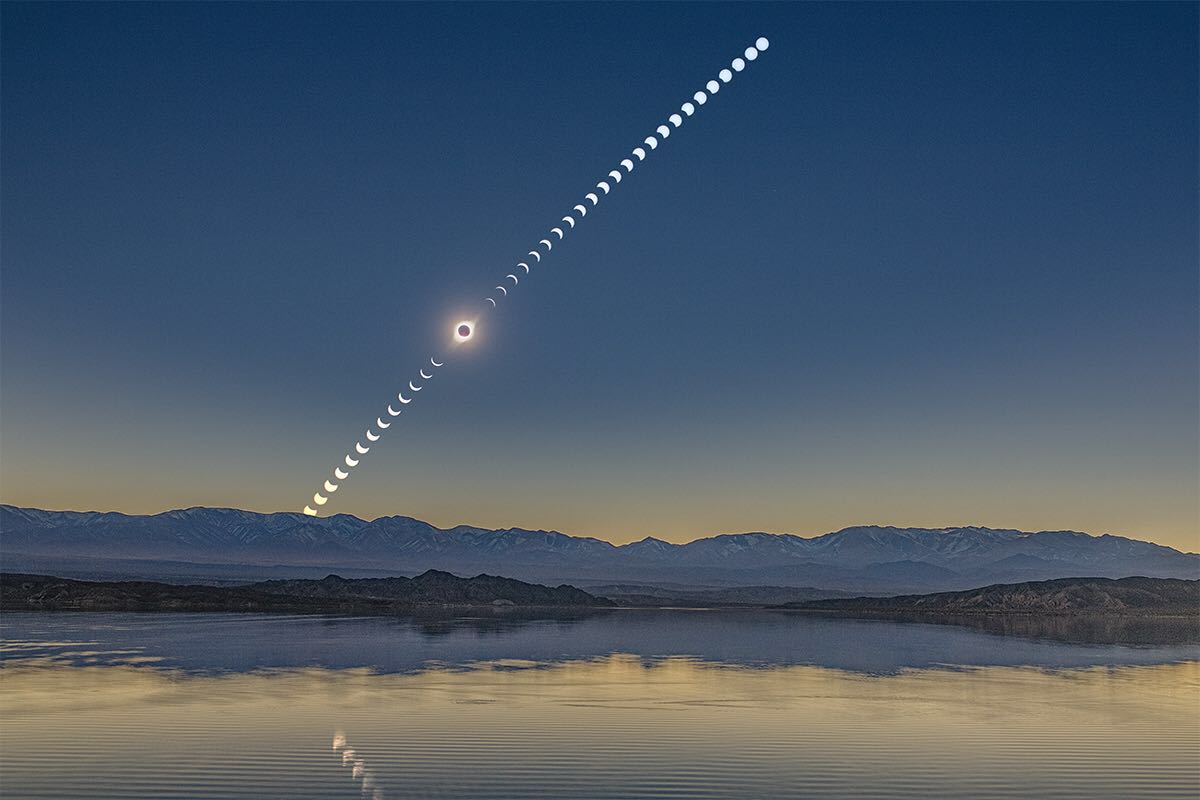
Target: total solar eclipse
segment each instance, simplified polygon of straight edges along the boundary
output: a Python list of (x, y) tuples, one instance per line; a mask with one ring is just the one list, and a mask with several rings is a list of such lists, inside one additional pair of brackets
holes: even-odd
[[(769, 46), (768, 39), (761, 37), (744, 52), (745, 61), (741, 56), (730, 61), (730, 69), (721, 69), (718, 73), (719, 80), (710, 80), (674, 113), (669, 114), (666, 123), (660, 125), (624, 158), (595, 185), (595, 190), (584, 195), (584, 201), (573, 206), (571, 214), (560, 217), (562, 225), (555, 225), (533, 250), (528, 251), (528, 260), (519, 262), (482, 302), (491, 308), (481, 308), (480, 313), (498, 308), (520, 284), (552, 252), (555, 245), (563, 242), (580, 221), (619, 185), (654, 151), (703, 106), (733, 79), (735, 72), (741, 72)], [(312, 505), (303, 506), (303, 513), (314, 517), (358, 464), (361, 458), (392, 424), (392, 419), (400, 416), (435, 373), (422, 368), (418, 373), (420, 381), (410, 380), (406, 388), (396, 395), (397, 408), (390, 403), (386, 406), (387, 422), (382, 414), (376, 418), (374, 427), (368, 427), (364, 435), (366, 446), (361, 439), (344, 458), (343, 462), (335, 467), (332, 480), (326, 479), (322, 490), (312, 496)], [(472, 340), (478, 316), (454, 323), (452, 330), (454, 344), (463, 344)], [(429, 364), (435, 370), (445, 364), (430, 357)]]

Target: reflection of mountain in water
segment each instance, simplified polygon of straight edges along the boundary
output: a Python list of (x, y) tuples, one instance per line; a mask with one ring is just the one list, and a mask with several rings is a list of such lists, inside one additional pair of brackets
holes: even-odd
[(772, 611), (661, 611), (619, 610), (582, 618), (521, 621), (505, 618), (423, 620), (378, 617), (356, 618), (210, 614), (143, 615), (133, 614), (5, 614), (2, 625), (6, 657), (47, 657), (75, 663), (83, 652), (99, 663), (151, 658), (161, 666), (206, 672), (318, 666), (333, 668), (367, 667), (382, 672), (416, 672), (434, 665), (457, 667), (484, 661), (553, 663), (592, 659), (616, 653), (631, 654), (649, 662), (680, 655), (722, 664), (761, 667), (812, 665), (866, 673), (887, 673), (948, 665), (1068, 667), (1127, 664), (1159, 664), (1200, 658), (1195, 638), (1151, 645), (1095, 644), (1110, 635), (1148, 638), (1095, 620), (1029, 620), (1031, 629), (1014, 620), (971, 620), (981, 629), (877, 620), (830, 619)]

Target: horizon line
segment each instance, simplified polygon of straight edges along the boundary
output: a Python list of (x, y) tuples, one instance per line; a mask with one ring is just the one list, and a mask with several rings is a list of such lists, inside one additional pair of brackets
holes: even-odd
[(1050, 533), (1064, 533), (1082, 535), (1091, 538), (1116, 538), (1150, 544), (1187, 555), (1200, 555), (1196, 552), (1183, 550), (1154, 541), (1109, 533), (1096, 534), (1072, 529), (1048, 529), (1029, 531), (1013, 528), (997, 528), (980, 525), (957, 525), (936, 527), (918, 526), (901, 526), (889, 524), (871, 524), (849, 525), (838, 529), (808, 536), (790, 532), (751, 531), (717, 533), (699, 536), (684, 542), (672, 542), (648, 535), (638, 540), (618, 544), (599, 537), (572, 534), (553, 529), (508, 527), (504, 528), (490, 528), (461, 522), (445, 529), (422, 519), (404, 514), (381, 515), (370, 520), (345, 511), (320, 517), (287, 510), (265, 512), (226, 506), (195, 505), (142, 514), (113, 510), (105, 511), (95, 510), (51, 509), (0, 502), (0, 507), (49, 513), (114, 514), (129, 517), (155, 517), (177, 512), (199, 510), (230, 511), (264, 516), (287, 515), (301, 522), (347, 517), (366, 524), (373, 524), (381, 520), (399, 518), (409, 519), (424, 524), (440, 532), (446, 532), (466, 528), (494, 533), (516, 531), (555, 534), (574, 539), (598, 541), (619, 548), (647, 541), (656, 541), (667, 545), (680, 547), (702, 541), (728, 536), (758, 535), (800, 538), (809, 541), (858, 528), (935, 531), (939, 532), (972, 529), (996, 532), (1013, 532), (1026, 536)]

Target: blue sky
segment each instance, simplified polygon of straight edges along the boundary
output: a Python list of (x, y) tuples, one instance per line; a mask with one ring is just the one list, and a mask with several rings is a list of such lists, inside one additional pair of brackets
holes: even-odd
[(0, 497), (16, 504), (145, 512), (196, 504), (297, 511), (402, 384), (443, 344), (447, 329), (616, 163), (759, 35), (772, 44), (596, 209), (441, 373), (327, 508), (361, 515), (408, 514), (438, 523), (551, 528), (623, 541), (654, 535), (675, 540), (740, 529), (817, 533), (853, 524), (997, 526), (1120, 533), (1197, 550), (1197, 14), (1196, 5), (597, 5), (3, 4), (1, 336)]

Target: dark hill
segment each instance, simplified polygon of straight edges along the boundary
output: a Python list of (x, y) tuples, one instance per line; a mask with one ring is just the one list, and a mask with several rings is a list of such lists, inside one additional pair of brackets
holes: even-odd
[(332, 574), (321, 580), (275, 580), (252, 584), (246, 588), (271, 594), (310, 599), (359, 600), (394, 602), (418, 605), (457, 605), (510, 604), (520, 606), (608, 606), (612, 603), (569, 585), (551, 587), (483, 574), (467, 579), (442, 571), (430, 570), (414, 578), (403, 577), (346, 579)]
[(1200, 581), (1164, 578), (1130, 577), (1121, 579), (1098, 578), (1070, 578), (1009, 584), (999, 584), (963, 591), (883, 597), (863, 597), (820, 600), (785, 604), (781, 608), (868, 614), (1094, 614), (1163, 616), (1168, 615), (1200, 615)]
[(233, 587), (177, 585), (143, 581), (97, 582), (12, 573), (0, 575), (0, 610), (173, 611), (281, 611), (307, 613), (401, 613), (407, 610), (446, 607), (496, 606), (578, 608), (612, 606), (611, 602), (570, 586), (548, 587), (484, 575), (465, 579), (443, 572), (430, 571), (416, 578), (344, 579), (333, 574), (322, 580), (287, 580)]

